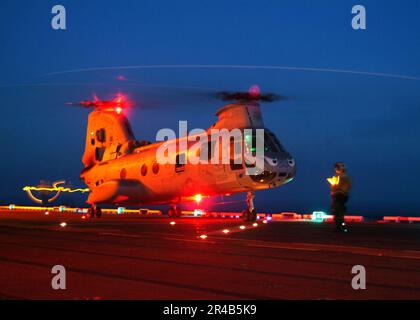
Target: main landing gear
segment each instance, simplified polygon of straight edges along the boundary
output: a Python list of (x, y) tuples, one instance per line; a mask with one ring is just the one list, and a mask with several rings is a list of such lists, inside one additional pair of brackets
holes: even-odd
[(100, 208), (94, 205), (95, 206), (90, 207), (88, 210), (88, 214), (90, 218), (94, 218), (96, 216), (97, 218), (101, 218), (102, 214), (102, 212)]
[(257, 219), (257, 213), (254, 207), (253, 199), (255, 198), (254, 192), (253, 191), (249, 191), (247, 194), (247, 200), (246, 198), (247, 205), (247, 209), (242, 212), (242, 216), (244, 221), (256, 221)]
[(174, 204), (169, 208), (168, 213), (168, 217), (177, 218), (181, 217), (182, 214), (182, 210)]

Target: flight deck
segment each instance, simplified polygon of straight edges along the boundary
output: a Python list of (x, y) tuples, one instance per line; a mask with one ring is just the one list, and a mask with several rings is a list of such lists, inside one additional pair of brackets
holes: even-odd
[[(349, 233), (335, 233), (333, 224), (301, 220), (272, 221), (263, 218), (255, 222), (244, 222), (240, 219), (195, 217), (171, 219), (164, 216), (141, 216), (137, 214), (103, 214), (102, 218), (89, 218), (84, 213), (41, 212), (2, 210), (0, 214), (0, 298), (7, 299), (420, 299), (420, 224), (413, 223), (369, 222), (349, 223)], [(66, 271), (66, 290), (55, 290), (51, 288), (52, 268), (56, 265), (64, 266)], [(366, 271), (366, 290), (355, 290), (352, 286), (352, 267), (362, 265)]]

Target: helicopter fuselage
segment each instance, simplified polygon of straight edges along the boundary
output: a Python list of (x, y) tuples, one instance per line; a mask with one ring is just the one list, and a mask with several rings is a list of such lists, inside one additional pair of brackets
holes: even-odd
[[(256, 102), (226, 105), (217, 112), (219, 119), (205, 133), (209, 138), (204, 143), (208, 148), (192, 149), (197, 142), (189, 136), (153, 143), (142, 143), (136, 140), (126, 117), (119, 110), (105, 109), (97, 109), (89, 114), (85, 151), (83, 157), (85, 167), (80, 175), (91, 191), (87, 202), (93, 205), (100, 204), (129, 205), (176, 203), (192, 200), (197, 196), (202, 197), (231, 194), (278, 187), (292, 180), (296, 172), (295, 161), (272, 132), (264, 127), (260, 107)], [(209, 132), (216, 130), (239, 130), (241, 134), (249, 131), (261, 133), (259, 134), (243, 135), (239, 141), (240, 147), (239, 158), (246, 159), (245, 149), (257, 145), (260, 140), (259, 151), (264, 150), (260, 166), (252, 174), (248, 174), (253, 165), (246, 161), (235, 162), (238, 154), (232, 154), (227, 162), (223, 151), (226, 147), (212, 148), (218, 143)], [(162, 162), (158, 155), (162, 146), (175, 146), (168, 156), (173, 162)], [(208, 161), (193, 163), (185, 160), (191, 152), (201, 152), (200, 159), (205, 153)], [(228, 146), (233, 151), (238, 141), (229, 141)], [(180, 150), (179, 145), (187, 146), (185, 150)]]
[[(223, 195), (278, 187), (293, 179), (295, 172), (295, 163), (289, 154), (283, 150), (271, 150), (264, 155), (264, 169), (259, 175), (247, 175), (246, 164), (224, 163), (220, 159), (219, 163), (201, 163), (193, 164), (188, 161), (184, 164), (175, 162), (175, 163), (160, 164), (156, 159), (157, 150), (163, 143), (157, 143), (136, 148), (130, 153), (119, 157), (116, 154), (115, 159), (104, 161), (84, 170), (81, 175), (82, 178), (91, 190), (88, 202), (98, 204), (102, 203), (124, 205), (176, 203), (194, 200), (196, 195), (205, 196)], [(180, 138), (175, 141), (168, 141), (164, 143), (179, 144)], [(221, 157), (221, 153), (212, 156)], [(270, 146), (275, 146), (273, 141)], [(273, 137), (267, 134), (267, 138)]]

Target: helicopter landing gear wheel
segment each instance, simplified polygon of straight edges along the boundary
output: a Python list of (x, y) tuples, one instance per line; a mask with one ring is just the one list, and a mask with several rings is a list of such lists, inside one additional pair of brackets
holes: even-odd
[(90, 218), (94, 218), (96, 216), (97, 218), (101, 218), (102, 214), (102, 212), (100, 208), (95, 206), (93, 206), (89, 208), (87, 213)]
[(176, 205), (173, 205), (169, 208), (168, 213), (168, 217), (177, 218), (181, 217), (182, 213), (182, 212), (181, 208), (177, 207)]
[(174, 217), (176, 213), (174, 207), (173, 209), (172, 207), (168, 209), (168, 217)]
[(94, 218), (95, 214), (95, 209), (92, 207), (89, 208), (87, 213), (90, 218)]
[(251, 212), (249, 209), (247, 209), (242, 212), (242, 216), (244, 221), (256, 221), (257, 219), (257, 214), (255, 209), (254, 208)]
[(248, 208), (247, 209), (243, 211), (242, 216), (244, 221), (256, 221), (257, 219), (257, 213), (254, 207), (253, 199), (255, 198), (254, 192), (251, 191), (247, 193), (247, 198), (246, 200)]
[(246, 209), (247, 210), (243, 210), (242, 213), (242, 217), (243, 221), (248, 221), (248, 210)]

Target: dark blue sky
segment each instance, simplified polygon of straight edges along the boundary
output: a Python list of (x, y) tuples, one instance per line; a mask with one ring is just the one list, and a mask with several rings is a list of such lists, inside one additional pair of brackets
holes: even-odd
[[(154, 140), (156, 131), (163, 127), (177, 128), (178, 120), (188, 120), (191, 127), (208, 127), (215, 119), (213, 114), (222, 103), (215, 101), (200, 102), (195, 95), (167, 93), (167, 89), (146, 89), (126, 84), (132, 82), (148, 85), (189, 86), (225, 89), (246, 89), (253, 84), (259, 84), (263, 90), (273, 91), (294, 97), (289, 101), (263, 106), (266, 126), (276, 133), (288, 150), (295, 156), (298, 166), (298, 176), (288, 186), (256, 194), (259, 211), (272, 211), (329, 209), (328, 185), (325, 180), (335, 161), (346, 161), (354, 184), (349, 208), (352, 213), (369, 214), (379, 213), (420, 215), (419, 187), (420, 163), (418, 138), (420, 134), (420, 81), (395, 78), (349, 74), (300, 71), (240, 69), (132, 69), (67, 73), (45, 76), (49, 73), (67, 70), (116, 66), (179, 64), (268, 65), (325, 68), (396, 74), (420, 77), (420, 3), (415, 1), (363, 1), (367, 11), (367, 31), (356, 31), (351, 28), (351, 9), (355, 1), (60, 1), (67, 9), (67, 31), (54, 31), (50, 26), (53, 1), (1, 1), (0, 5), (0, 90), (1, 105), (0, 136), (2, 178), (0, 184), (0, 201), (22, 203), (27, 201), (21, 187), (27, 184), (35, 184), (42, 179), (66, 179), (81, 187), (82, 182), (78, 180), (83, 152), (87, 110), (66, 107), (65, 102), (86, 99), (95, 92), (104, 97), (121, 90), (140, 100), (139, 107), (129, 114), (137, 139)], [(127, 83), (115, 81), (117, 75), (125, 75)], [(18, 86), (18, 84), (55, 84), (42, 86)]]

